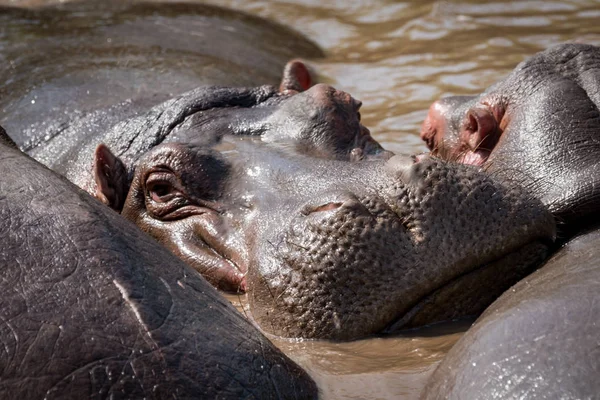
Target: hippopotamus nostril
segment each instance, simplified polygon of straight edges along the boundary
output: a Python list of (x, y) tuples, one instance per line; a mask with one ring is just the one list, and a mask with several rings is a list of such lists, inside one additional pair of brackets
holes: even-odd
[(307, 206), (302, 209), (301, 213), (304, 215), (310, 215), (310, 214), (322, 212), (334, 210), (342, 206), (344, 204), (341, 202), (330, 202), (317, 206)]
[[(362, 101), (352, 98), (354, 107), (357, 112), (359, 111), (362, 105)], [(360, 118), (359, 119), (360, 121)]]
[(385, 167), (386, 171), (392, 175), (398, 178), (403, 182), (409, 182), (413, 174), (413, 170), (412, 166), (417, 163), (423, 158), (418, 159), (414, 156), (399, 155), (395, 155), (386, 162)]

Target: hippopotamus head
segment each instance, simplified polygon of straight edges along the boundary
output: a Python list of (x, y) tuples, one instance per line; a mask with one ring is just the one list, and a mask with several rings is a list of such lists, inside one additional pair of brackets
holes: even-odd
[(265, 143), (260, 137), (223, 136), (219, 143), (208, 146), (204, 143), (166, 143), (152, 149), (140, 159), (121, 213), (200, 271), (218, 287), (248, 290), (253, 318), (267, 331), (289, 337), (349, 339), (388, 329), (413, 326), (480, 312), (487, 304), (544, 258), (555, 231), (553, 218), (540, 203), (521, 187), (507, 185), (472, 166), (448, 163), (432, 157), (370, 157), (357, 161), (317, 158), (291, 150), (283, 143)]
[[(304, 64), (299, 61), (290, 61), (285, 68), (282, 81), (279, 88), (268, 86), (252, 88), (202, 87), (154, 107), (144, 114), (118, 123), (107, 133), (97, 138), (76, 155), (66, 154), (65, 170), (61, 171), (72, 181), (106, 204), (117, 210), (121, 209), (133, 172), (141, 157), (159, 143), (180, 142), (193, 142), (208, 145), (218, 143), (224, 135), (256, 137), (265, 142), (283, 144), (297, 152), (319, 157), (349, 160), (357, 160), (374, 155), (387, 154), (371, 136), (369, 130), (361, 124), (359, 110), (362, 104), (348, 94), (325, 84), (312, 85), (310, 75)], [(93, 159), (91, 172), (87, 167), (90, 163), (90, 154)], [(108, 146), (118, 159), (109, 155)]]
[(449, 97), (436, 102), (430, 107), (429, 114), (423, 125), (421, 135), (433, 153), (443, 158), (483, 166), (489, 172), (510, 179), (528, 187), (531, 193), (541, 199), (557, 217), (564, 236), (579, 229), (584, 225), (598, 222), (598, 195), (599, 179), (597, 158), (600, 153), (600, 110), (600, 48), (581, 44), (562, 44), (540, 53), (523, 62), (505, 79), (478, 96)]

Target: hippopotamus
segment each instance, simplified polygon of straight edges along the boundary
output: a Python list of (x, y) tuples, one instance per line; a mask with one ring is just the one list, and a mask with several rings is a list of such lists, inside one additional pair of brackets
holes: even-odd
[(316, 386), (307, 374), (277, 349), (200, 275), (130, 223), (63, 178), (3, 142), (11, 142), (0, 133), (0, 267), (2, 271), (0, 305), (0, 398), (202, 398), (309, 399), (317, 397)]
[[(271, 24), (258, 28), (256, 19), (217, 8), (182, 5), (106, 5), (93, 2), (35, 11), (16, 11), (6, 23), (18, 33), (22, 30), (18, 17), (24, 12), (24, 17), (43, 23), (67, 16), (74, 20), (56, 32), (42, 25), (31, 40), (27, 35), (23, 43), (9, 35), (18, 45), (7, 39), (6, 57), (15, 60), (18, 79), (11, 78), (3, 89), (6, 95), (3, 120), (12, 139), (31, 156), (67, 178), (107, 205), (120, 212), (139, 159), (151, 149), (161, 143), (191, 141), (218, 142), (223, 135), (255, 136), (268, 143), (284, 143), (295, 151), (318, 157), (354, 160), (387, 154), (360, 122), (360, 102), (345, 93), (323, 84), (313, 85), (311, 75), (304, 63), (298, 60), (282, 65), (291, 50), (276, 50), (282, 48), (296, 49), (300, 55), (319, 55), (310, 45), (299, 40), (297, 36)], [(191, 255), (182, 241), (176, 246), (170, 241), (168, 246), (222, 290), (244, 291), (244, 270), (239, 271), (228, 263), (216, 265), (211, 256)], [(185, 56), (193, 50), (200, 67), (210, 55), (211, 63), (232, 64), (252, 69), (253, 73), (242, 79), (238, 70), (223, 70), (215, 77), (211, 77), (210, 68), (190, 73), (187, 63), (171, 61), (157, 72), (149, 64), (162, 62), (162, 53), (171, 52), (170, 57)], [(45, 65), (33, 74), (28, 72), (36, 61), (18, 54), (25, 45), (32, 49), (48, 46), (67, 55), (56, 64)], [(253, 35), (240, 35), (241, 46), (277, 37), (276, 41), (244, 56), (236, 53), (228, 40), (229, 51), (223, 52), (224, 39), (236, 41), (230, 34), (218, 34), (231, 23), (238, 34), (248, 31)], [(217, 38), (216, 42), (202, 41), (196, 50), (197, 39), (192, 28), (199, 25), (200, 32)], [(272, 65), (279, 63), (279, 85), (256, 85), (266, 81), (273, 82)], [(190, 25), (188, 35), (181, 37), (179, 26), (184, 15)], [(113, 60), (115, 47), (127, 46), (127, 53)], [(38, 113), (26, 107), (31, 102), (44, 102), (35, 108), (48, 108)], [(138, 53), (146, 55), (145, 61), (140, 64), (129, 61)], [(167, 87), (154, 84), (155, 80), (181, 82)], [(87, 50), (85, 60), (79, 52), (84, 38)], [(87, 66), (83, 69), (64, 68), (64, 63)], [(163, 28), (148, 33), (148, 24), (158, 24)], [(33, 87), (23, 96), (23, 88), (28, 84)], [(157, 57), (155, 46), (163, 47)]]
[[(309, 73), (303, 64), (295, 60), (286, 67), (279, 87), (261, 86), (248, 88), (203, 86), (150, 106), (147, 97), (131, 100), (133, 110), (120, 104), (84, 115), (28, 145), (15, 139), (29, 154), (65, 176), (139, 226), (222, 289), (249, 291), (252, 318), (269, 332), (281, 336), (314, 338), (347, 339), (478, 313), (508, 287), (537, 266), (549, 254), (555, 234), (555, 222), (542, 204), (525, 190), (484, 174), (475, 167), (458, 166), (431, 158), (393, 157), (375, 142), (360, 121), (359, 102), (347, 94), (324, 84), (312, 85)], [(30, 138), (38, 127), (24, 127)]]
[(423, 395), (424, 399), (445, 398), (595, 398), (600, 390), (597, 378), (600, 370), (596, 321), (600, 318), (600, 308), (596, 303), (600, 270), (597, 260), (600, 235), (598, 228), (598, 156), (600, 148), (597, 137), (600, 133), (600, 48), (582, 44), (562, 44), (535, 55), (522, 63), (505, 79), (478, 96), (446, 98), (434, 103), (423, 126), (422, 135), (434, 154), (443, 158), (481, 166), (492, 175), (506, 178), (526, 187), (547, 206), (557, 218), (560, 242), (567, 242), (543, 267), (517, 284), (492, 304), (451, 351), (432, 376)]
[[(552, 247), (555, 229), (553, 218), (543, 205), (520, 187), (508, 185), (472, 167), (444, 162), (433, 158), (416, 159), (409, 156), (377, 157), (356, 161), (319, 158), (294, 151), (282, 143), (266, 143), (259, 138), (226, 136), (213, 145), (205, 142), (164, 143), (151, 149), (140, 159), (131, 182), (118, 191), (127, 192), (121, 214), (190, 263), (199, 262), (212, 267), (218, 279), (237, 280), (248, 290), (252, 318), (265, 330), (279, 336), (347, 340), (373, 333), (399, 329), (481, 312), (496, 297), (543, 261)], [(120, 164), (117, 156), (107, 156), (107, 164)], [(125, 181), (115, 180), (105, 186), (116, 188)]]
[(600, 165), (596, 156), (600, 153), (600, 143), (597, 139), (600, 129), (600, 48), (583, 44), (562, 44), (537, 54), (521, 63), (506, 79), (492, 86), (479, 96), (463, 96), (449, 97), (433, 103), (423, 126), (421, 135), (433, 153), (441, 158), (482, 166), (491, 174), (505, 177), (525, 186), (548, 207), (557, 219), (561, 238), (565, 239), (599, 222), (600, 211), (599, 190)]
[(519, 398), (536, 399), (556, 398), (571, 399), (595, 398), (600, 392), (600, 340), (598, 334), (600, 311), (598, 296), (600, 289), (600, 231), (596, 230), (572, 239), (539, 270), (522, 280), (493, 303), (450, 351), (431, 377), (422, 395), (422, 399), (515, 399)]

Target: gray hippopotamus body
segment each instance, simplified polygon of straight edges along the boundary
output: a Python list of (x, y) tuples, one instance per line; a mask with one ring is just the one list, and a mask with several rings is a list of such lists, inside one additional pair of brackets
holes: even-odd
[(4, 145), (0, 134), (0, 269), (2, 278), (0, 282), (0, 398), (74, 398), (214, 398), (295, 399), (316, 397), (316, 386), (306, 374), (282, 354), (205, 281), (194, 271), (128, 222), (61, 177), (21, 153)]
[(311, 58), (323, 56), (317, 46), (290, 30), (266, 20), (216, 6), (185, 3), (126, 2), (118, 0), (88, 0), (32, 9), (0, 7), (0, 58), (0, 122), (22, 149), (29, 150), (73, 129), (79, 132), (78, 141), (103, 132), (115, 123), (172, 97), (200, 86), (256, 86), (278, 83), (283, 67), (290, 59), (298, 57)]

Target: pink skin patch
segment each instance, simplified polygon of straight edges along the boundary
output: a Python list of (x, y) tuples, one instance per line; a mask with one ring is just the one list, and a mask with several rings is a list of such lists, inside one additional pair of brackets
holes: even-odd
[(505, 109), (500, 98), (489, 98), (471, 107), (465, 115), (458, 131), (449, 131), (449, 121), (454, 111), (445, 101), (436, 101), (431, 105), (427, 116), (422, 125), (420, 136), (427, 144), (432, 153), (443, 158), (466, 164), (480, 166), (487, 160), (499, 141), (506, 123), (504, 119)]

